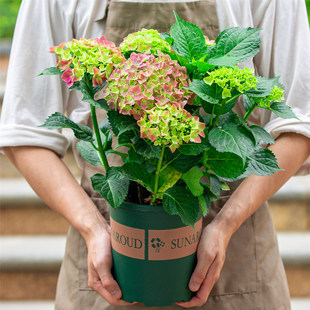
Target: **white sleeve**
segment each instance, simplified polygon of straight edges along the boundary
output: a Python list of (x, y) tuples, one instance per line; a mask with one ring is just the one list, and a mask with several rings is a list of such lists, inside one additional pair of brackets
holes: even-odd
[(0, 151), (3, 152), (3, 146), (20, 146), (25, 145), (42, 147), (51, 149), (61, 156), (64, 156), (69, 144), (68, 140), (60, 130), (50, 130), (37, 126), (42, 125), (48, 116), (56, 111), (64, 113), (66, 109), (69, 93), (66, 86), (61, 81), (60, 76), (36, 76), (45, 69), (56, 65), (56, 58), (54, 54), (47, 53), (50, 47), (72, 39), (72, 31), (71, 20), (59, 0), (23, 0), (19, 11), (13, 40), (1, 117), (0, 128)]
[(285, 103), (290, 106), (300, 120), (292, 119), (283, 119), (268, 111), (264, 110), (261, 114), (261, 124), (275, 139), (283, 132), (295, 132), (310, 137), (310, 38), (309, 27), (305, 3), (304, 1), (296, 0), (271, 0), (262, 20), (255, 26), (262, 28), (262, 39), (261, 52), (255, 57), (254, 61), (260, 75), (270, 78), (277, 76), (281, 76), (280, 81), (285, 87)]

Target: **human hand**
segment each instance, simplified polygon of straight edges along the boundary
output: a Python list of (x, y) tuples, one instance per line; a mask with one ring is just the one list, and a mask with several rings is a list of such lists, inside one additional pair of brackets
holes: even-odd
[(110, 305), (114, 306), (118, 306), (131, 305), (135, 303), (128, 303), (122, 300), (121, 299), (122, 293), (120, 288), (118, 284), (112, 276), (111, 271), (113, 263), (112, 259), (110, 229), (106, 224), (106, 228), (101, 228), (87, 240), (88, 254), (88, 284), (91, 289), (95, 291), (107, 301)]
[(212, 222), (203, 230), (198, 247), (197, 256), (197, 264), (189, 283), (189, 287), (191, 291), (196, 292), (196, 295), (190, 300), (186, 302), (178, 302), (176, 304), (185, 308), (195, 307), (199, 307), (205, 304), (214, 285), (218, 280), (224, 263), (226, 250), (231, 236)]

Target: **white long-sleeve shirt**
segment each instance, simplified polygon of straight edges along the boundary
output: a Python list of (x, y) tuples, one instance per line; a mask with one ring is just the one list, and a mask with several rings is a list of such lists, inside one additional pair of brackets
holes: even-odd
[[(69, 118), (78, 123), (86, 123), (90, 112), (88, 104), (81, 102), (81, 95), (77, 92), (70, 92), (58, 76), (36, 77), (44, 68), (56, 66), (56, 55), (47, 53), (50, 47), (77, 38), (94, 38), (104, 35), (106, 0), (23, 0), (18, 17), (13, 41), (1, 118), (0, 129), (0, 152), (6, 146), (20, 146), (25, 145), (38, 146), (50, 149), (63, 157), (69, 145), (69, 141), (60, 129), (52, 131), (38, 126), (42, 124), (48, 116), (56, 111), (67, 114)], [(310, 40), (308, 20), (304, 0), (216, 0), (217, 11), (220, 29), (234, 26), (262, 28), (261, 37), (262, 42), (260, 53), (251, 61), (246, 62), (247, 67), (255, 67), (260, 75), (268, 78), (281, 75), (280, 81), (285, 87), (285, 103), (290, 106), (300, 120), (292, 119), (282, 119), (269, 111), (260, 109), (255, 110), (251, 120), (261, 125), (276, 139), (283, 132), (294, 132), (310, 137)], [(304, 173), (310, 173), (310, 162), (302, 168)], [(143, 2), (162, 2), (147, 0)]]

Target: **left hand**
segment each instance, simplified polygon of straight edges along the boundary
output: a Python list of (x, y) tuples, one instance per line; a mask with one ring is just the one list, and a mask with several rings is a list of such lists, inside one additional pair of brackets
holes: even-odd
[(189, 287), (191, 291), (196, 292), (196, 295), (190, 300), (186, 302), (178, 302), (176, 304), (185, 308), (195, 307), (199, 307), (205, 304), (214, 285), (218, 280), (224, 263), (226, 250), (230, 237), (228, 233), (218, 227), (216, 223), (212, 222), (203, 230), (198, 247), (197, 256), (197, 264), (189, 283)]

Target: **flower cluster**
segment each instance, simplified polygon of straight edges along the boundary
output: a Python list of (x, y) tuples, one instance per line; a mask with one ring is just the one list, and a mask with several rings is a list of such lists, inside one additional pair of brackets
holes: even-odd
[(158, 31), (153, 29), (142, 29), (141, 31), (130, 34), (126, 37), (120, 45), (120, 50), (124, 53), (130, 51), (134, 51), (142, 53), (151, 53), (158, 56), (158, 50), (163, 53), (167, 53), (171, 52), (171, 48), (169, 44), (165, 40), (161, 39)]
[(229, 67), (223, 67), (210, 72), (208, 76), (203, 79), (205, 83), (211, 85), (214, 83), (220, 86), (223, 90), (222, 94), (222, 98), (228, 98), (232, 96), (231, 92), (236, 89), (239, 93), (243, 93), (251, 88), (256, 89), (256, 85), (258, 82), (257, 78), (253, 74), (254, 70), (251, 70), (247, 68), (242, 69)]
[(172, 152), (185, 142), (188, 143), (189, 141), (197, 143), (201, 142), (200, 136), (204, 137), (205, 123), (199, 122), (199, 118), (191, 115), (188, 111), (174, 105), (167, 104), (160, 107), (155, 107), (151, 110), (147, 110), (143, 118), (142, 118), (137, 122), (140, 127), (141, 138), (148, 138), (156, 145), (168, 145)]
[(62, 79), (67, 83), (68, 87), (72, 87), (73, 83), (82, 79), (85, 73), (93, 75), (92, 81), (94, 86), (102, 85), (102, 83), (111, 73), (115, 65), (123, 62), (125, 59), (124, 57), (114, 43), (106, 40), (104, 36), (100, 38), (94, 39), (83, 39), (78, 40), (74, 39), (70, 42), (62, 43), (59, 46), (51, 47), (49, 52), (57, 54), (58, 57), (57, 62), (57, 67), (63, 72)]
[(117, 109), (123, 114), (132, 115), (138, 120), (144, 116), (146, 110), (149, 110), (156, 106), (162, 106), (167, 104), (174, 105), (178, 107), (184, 107), (190, 97), (191, 93), (185, 87), (189, 86), (190, 82), (186, 74), (186, 69), (178, 64), (177, 61), (172, 61), (169, 55), (159, 54), (158, 58), (151, 54), (142, 54), (132, 53), (130, 57), (127, 61), (116, 68), (108, 79), (108, 84), (103, 94), (111, 108)]
[(269, 95), (265, 97), (253, 97), (251, 98), (257, 106), (261, 107), (262, 108), (269, 108), (271, 104), (275, 102), (279, 102), (283, 100), (284, 98), (284, 94), (283, 96), (284, 91), (285, 90), (274, 85), (274, 87)]

